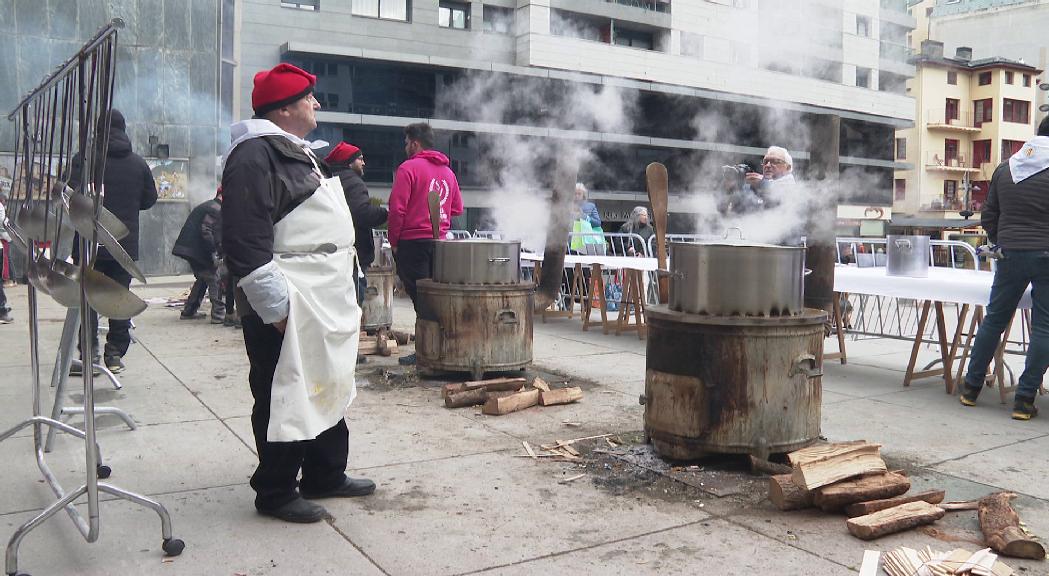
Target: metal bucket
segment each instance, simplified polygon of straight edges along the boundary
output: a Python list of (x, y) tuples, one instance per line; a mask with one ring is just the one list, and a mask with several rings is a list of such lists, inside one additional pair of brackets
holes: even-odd
[(380, 268), (370, 267), (366, 273), (368, 283), (366, 288), (362, 306), (362, 327), (368, 331), (391, 327), (393, 319), (393, 303), (395, 279), (396, 275), (392, 268)]
[(807, 309), (794, 317), (768, 318), (718, 317), (677, 313), (656, 305), (647, 310), (648, 330), (644, 423), (645, 430), (657, 452), (670, 459), (691, 460), (712, 453), (740, 453), (766, 457), (771, 453), (789, 452), (814, 442), (820, 435), (822, 387), (822, 369), (825, 311)]
[(888, 235), (887, 240), (887, 259), (886, 274), (890, 276), (898, 276), (923, 278), (928, 277), (930, 261), (930, 237), (919, 235)]
[(671, 274), (669, 306), (671, 310), (688, 313), (733, 316), (787, 316), (799, 313), (803, 310), (805, 248), (763, 244), (726, 242), (722, 243), (671, 243)]
[(481, 239), (436, 241), (433, 274), (433, 280), (438, 283), (459, 284), (513, 285), (520, 283), (520, 241), (500, 241)]

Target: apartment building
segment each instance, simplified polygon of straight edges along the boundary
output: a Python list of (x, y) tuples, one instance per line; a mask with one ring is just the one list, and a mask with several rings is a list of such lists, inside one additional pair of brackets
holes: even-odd
[(999, 57), (974, 59), (971, 48), (958, 47), (953, 57), (944, 56), (942, 42), (925, 40), (915, 61), (917, 72), (908, 89), (917, 104), (915, 127), (896, 132), (896, 160), (911, 164), (913, 168), (895, 172), (893, 213), (929, 218), (960, 219), (979, 211), (986, 198), (990, 177), (999, 163), (1007, 159), (1035, 134), (1034, 116), (1040, 70), (1030, 65)]
[[(439, 130), (439, 147), (448, 153), (463, 185), (468, 217), (463, 226), (472, 227), (484, 212), (499, 164), (494, 139), (513, 133), (537, 148), (565, 138), (586, 146), (591, 155), (579, 172), (610, 221), (621, 220), (631, 205), (644, 198), (644, 165), (655, 160), (669, 165), (673, 204), (707, 176), (697, 170), (724, 164), (758, 164), (766, 146), (779, 143), (792, 151), (801, 177), (810, 158), (806, 126), (823, 114), (841, 117), (841, 172), (868, 184), (849, 193), (858, 203), (890, 205), (895, 161), (891, 144), (894, 131), (914, 121), (914, 103), (903, 90), (915, 67), (907, 61), (906, 35), (915, 27), (904, 0), (487, 0), (245, 0), (239, 2), (235, 118), (250, 117), (251, 80), (255, 72), (287, 60), (318, 75), (317, 95), (323, 106), (315, 136), (333, 142), (344, 139), (362, 147), (369, 165), (365, 177), (375, 194), (386, 194), (395, 168), (403, 159), (402, 125), (426, 120)], [(583, 89), (596, 96), (612, 86), (631, 106), (629, 122), (612, 125), (596, 120), (569, 126), (558, 125), (564, 94)], [(479, 113), (491, 100), (510, 100), (509, 106), (495, 114)], [(491, 88), (464, 94), (462, 85), (480, 79)], [(544, 185), (548, 166), (531, 174), (537, 187)]]

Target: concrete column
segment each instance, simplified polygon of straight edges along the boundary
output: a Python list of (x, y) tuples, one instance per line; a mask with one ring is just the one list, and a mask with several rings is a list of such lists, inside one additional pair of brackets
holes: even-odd
[(838, 196), (840, 116), (827, 114), (814, 117), (810, 124), (810, 159), (806, 182), (818, 192), (809, 217), (807, 240), (806, 266), (813, 271), (805, 280), (805, 306), (830, 311), (834, 296), (835, 230)]

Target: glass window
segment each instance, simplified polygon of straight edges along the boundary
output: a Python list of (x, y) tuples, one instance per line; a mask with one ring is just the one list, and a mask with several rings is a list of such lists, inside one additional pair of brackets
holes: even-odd
[(654, 45), (653, 35), (651, 33), (618, 27), (614, 27), (614, 43), (618, 45), (644, 49), (647, 50), (652, 50)]
[(319, 10), (319, 0), (281, 0), (281, 7), (294, 8), (312, 11)]
[(1023, 141), (1003, 140), (1001, 147), (1001, 157), (1002, 161), (1006, 160), (1021, 149), (1024, 143)]
[(863, 37), (870, 37), (870, 21), (869, 17), (865, 16), (856, 16), (856, 35)]
[(1026, 87), (1030, 87), (1031, 85), (1031, 75), (1029, 74), (1023, 74), (1023, 86)]
[(974, 125), (977, 127), (981, 126), (983, 122), (993, 122), (993, 99), (985, 99), (974, 101)]
[(1010, 71), (1005, 71), (1005, 83), (1010, 85), (1014, 83), (1014, 72)]
[(1003, 99), (1003, 120), (1006, 122), (1020, 123), (1025, 124), (1029, 123), (1030, 102), (1010, 99)]
[(403, 21), (408, 21), (409, 4), (409, 0), (352, 0), (351, 11), (352, 15)]
[(470, 17), (470, 5), (467, 3), (448, 0), (441, 0), (439, 6), (438, 19), (439, 26), (449, 28), (464, 30), (469, 29)]
[(989, 71), (985, 72), (981, 72), (978, 77), (978, 84), (982, 86), (991, 84), (992, 80), (992, 73)]
[(515, 13), (514, 9), (510, 8), (505, 8), (487, 5), (483, 5), (483, 31), (504, 34), (509, 34), (513, 32)]
[(895, 188), (894, 198), (895, 200), (902, 201), (906, 199), (906, 179), (894, 179), (894, 190)]
[(896, 148), (896, 158), (900, 160), (906, 159), (906, 138), (895, 138)]
[(869, 88), (870, 82), (871, 70), (867, 68), (857, 67), (856, 70), (856, 86), (865, 88)]
[(947, 84), (952, 85), (957, 85), (957, 71), (952, 70), (947, 72)]

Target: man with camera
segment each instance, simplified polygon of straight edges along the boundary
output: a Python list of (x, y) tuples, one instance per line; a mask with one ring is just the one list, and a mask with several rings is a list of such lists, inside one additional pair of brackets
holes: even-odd
[(793, 173), (793, 161), (788, 151), (784, 148), (777, 146), (770, 146), (767, 151), (762, 161), (762, 173), (749, 172), (745, 176), (745, 182), (764, 200), (765, 208), (774, 207), (782, 201), (784, 197), (793, 192), (796, 185)]

